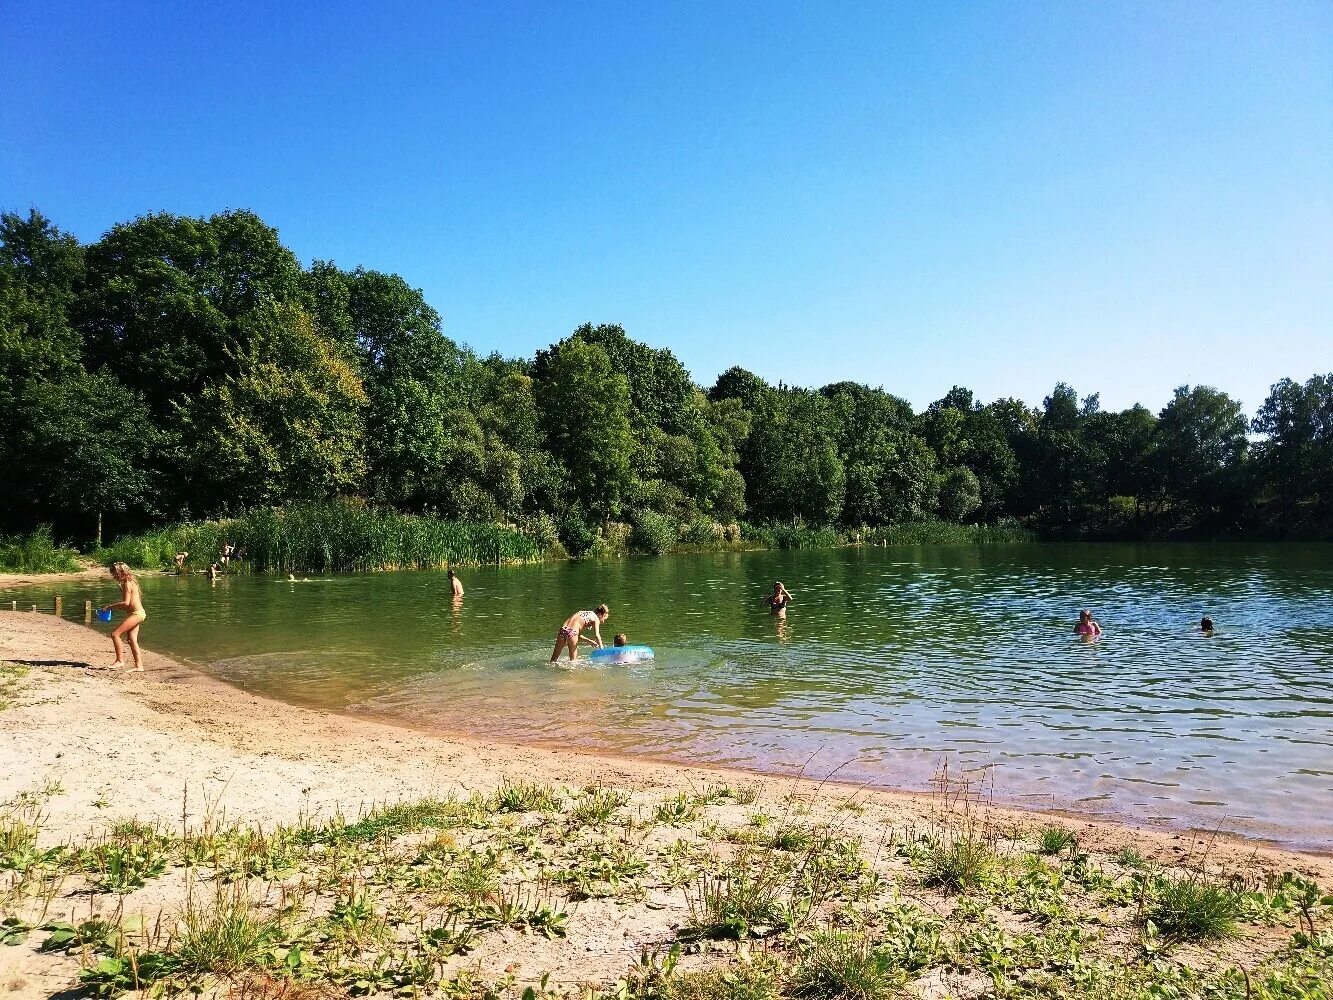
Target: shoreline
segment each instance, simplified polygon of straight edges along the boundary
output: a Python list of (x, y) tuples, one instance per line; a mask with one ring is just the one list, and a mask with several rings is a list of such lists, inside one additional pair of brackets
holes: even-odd
[[(805, 788), (836, 789), (850, 795), (872, 796), (920, 807), (938, 800), (940, 792), (838, 779), (835, 772), (826, 778), (806, 777), (804, 765), (794, 773), (755, 769), (733, 764), (688, 761), (648, 753), (627, 754), (604, 750), (562, 747), (544, 741), (496, 739), (349, 707), (340, 709), (290, 702), (248, 690), (211, 673), (201, 666), (144, 649), (146, 669), (144, 673), (102, 671), (97, 665), (111, 656), (108, 648), (100, 658), (81, 640), (73, 649), (85, 658), (57, 655), (56, 660), (75, 661), (93, 674), (105, 676), (150, 677), (163, 683), (187, 686), (264, 705), (279, 713), (290, 711), (320, 717), (331, 717), (389, 732), (410, 733), (419, 738), (480, 752), (530, 751), (551, 755), (554, 761), (579, 772), (585, 767), (666, 772), (663, 780), (670, 782), (671, 772), (763, 783), (795, 783)], [(1272, 837), (1164, 821), (1156, 822), (1095, 812), (1068, 801), (1028, 805), (995, 793), (992, 785), (982, 804), (989, 813), (1021, 826), (1045, 818), (1082, 823), (1111, 832), (1147, 834), (1174, 841), (1183, 837), (1333, 861), (1333, 845), (1291, 843)], [(35, 615), (20, 608), (16, 614), (69, 626), (99, 649), (110, 644), (101, 632), (40, 611)], [(6, 654), (3, 624), (16, 613), (0, 607), (0, 661), (14, 658)], [(71, 653), (56, 631), (38, 642), (50, 642), (62, 653)], [(949, 778), (944, 779), (948, 788), (973, 787), (970, 778)], [(100, 571), (91, 569), (94, 579)]]
[[(178, 718), (191, 720), (203, 709), (213, 712), (205, 726), (229, 728), (244, 722), (246, 737), (255, 737), (253, 707), (262, 706), (282, 722), (295, 722), (300, 730), (317, 724), (326, 731), (340, 719), (353, 734), (401, 745), (409, 735), (414, 743), (458, 754), (508, 754), (519, 764), (539, 764), (550, 773), (562, 769), (577, 780), (592, 772), (612, 772), (650, 784), (669, 785), (712, 778), (815, 791), (827, 789), (881, 804), (927, 811), (939, 805), (942, 793), (873, 786), (831, 778), (822, 779), (711, 763), (690, 763), (662, 757), (557, 748), (538, 742), (517, 742), (446, 731), (373, 714), (310, 708), (248, 691), (184, 662), (144, 649), (145, 672), (105, 670), (96, 665), (111, 656), (101, 632), (53, 616), (0, 610), (0, 660), (56, 671), (77, 671), (91, 682), (111, 684), (115, 697), (160, 711), (169, 707), (182, 713)], [(1090, 814), (1073, 807), (1029, 807), (972, 798), (986, 817), (1020, 826), (1051, 818), (1073, 821), (1106, 837), (1145, 837), (1164, 847), (1183, 839), (1203, 840), (1235, 850), (1327, 861), (1333, 875), (1333, 849), (1286, 845), (1278, 841), (1226, 831), (1164, 827)], [(9, 734), (4, 717), (0, 716), (0, 736)], [(963, 794), (961, 785), (949, 784), (953, 794)], [(179, 693), (173, 700), (156, 686)], [(23, 627), (12, 627), (17, 618)]]
[[(501, 984), (486, 996), (513, 997), (552, 974), (557, 985), (537, 997), (609, 996), (645, 953), (663, 956), (686, 941), (676, 978), (752, 974), (758, 967), (732, 943), (694, 937), (710, 869), (732, 886), (752, 872), (782, 871), (792, 907), (813, 892), (800, 851), (831, 850), (845, 884), (804, 917), (770, 915), (791, 929), (744, 931), (779, 977), (796, 976), (810, 958), (808, 941), (853, 918), (868, 927), (904, 906), (958, 941), (935, 958), (912, 990), (923, 999), (977, 997), (990, 989), (991, 974), (960, 959), (982, 913), (916, 871), (935, 844), (983, 837), (1001, 879), (974, 890), (1001, 907), (1011, 933), (1055, 934), (1063, 921), (1076, 920), (1117, 962), (1137, 931), (1135, 893), (1145, 871), (1229, 880), (1272, 893), (1283, 872), (1333, 886), (1333, 858), (1230, 836), (1158, 831), (1080, 816), (991, 805), (954, 786), (934, 793), (893, 792), (806, 778), (553, 749), (420, 731), (370, 718), (314, 710), (249, 694), (184, 663), (145, 650), (145, 674), (89, 669), (110, 657), (102, 633), (49, 615), (0, 611), (0, 662), (0, 699), (0, 823), (32, 822), (36, 848), (72, 868), (55, 897), (7, 906), (27, 927), (16, 947), (0, 948), (0, 981), (13, 998), (50, 997), (73, 987), (109, 953), (135, 956), (173, 944), (142, 929), (176, 925), (206, 885), (219, 885), (240, 844), (258, 844), (284, 862), (247, 861), (242, 882), (247, 907), (269, 908), (322, 884), (288, 934), (303, 942), (337, 910), (342, 877), (320, 868), (353, 849), (363, 874), (352, 879), (384, 918), (414, 910), (393, 931), (402, 960), (407, 969), (440, 905), (448, 907), (446, 921), (474, 920), (475, 940), (436, 960), (432, 982)], [(1215, 943), (1179, 945), (1178, 958), (1209, 975), (1285, 961), (1282, 941), (1267, 922)], [(437, 864), (458, 863), (498, 865), (492, 903), (465, 903), (439, 889), (409, 889)], [(115, 894), (89, 895), (90, 859), (130, 849), (173, 858)], [(45, 921), (87, 921), (91, 910), (103, 919), (130, 921), (115, 942), (79, 951), (42, 951)], [(1060, 922), (1030, 924), (1016, 887), (1038, 870), (1074, 887)], [(379, 829), (386, 816), (417, 818), (366, 841), (338, 847), (342, 830)], [(309, 974), (343, 984), (346, 941)], [(1054, 830), (1070, 838), (1053, 856), (1033, 847)], [(190, 858), (202, 839), (217, 845), (202, 872)], [(245, 976), (276, 974), (260, 955)], [(522, 903), (528, 915), (494, 916)], [(1290, 936), (1296, 915), (1278, 914)], [(1333, 924), (1333, 906), (1315, 920)]]

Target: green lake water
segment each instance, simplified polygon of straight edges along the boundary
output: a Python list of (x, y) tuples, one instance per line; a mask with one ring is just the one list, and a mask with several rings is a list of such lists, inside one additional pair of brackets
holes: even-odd
[[(1230, 830), (1304, 847), (1333, 848), (1333, 545), (1023, 545), (985, 547), (902, 547), (687, 556), (468, 570), (466, 599), (455, 608), (442, 573), (392, 573), (337, 577), (293, 584), (270, 578), (145, 577), (145, 644), (244, 688), (288, 701), (498, 739), (812, 775), (890, 788), (925, 788), (944, 763), (954, 775), (971, 772), (1000, 802), (1066, 808), (1148, 823)], [(557, 627), (574, 609), (611, 604), (607, 636), (618, 630), (658, 650), (654, 661), (629, 667), (547, 665)], [(29, 603), (62, 592), (70, 615), (80, 617), (83, 599), (114, 600), (111, 582), (10, 591), (4, 597)], [(1092, 607), (1106, 631), (1098, 643), (1082, 642), (1071, 633), (1080, 607)], [(784, 623), (774, 619), (761, 601), (780, 578), (796, 598)], [(1218, 626), (1211, 639), (1195, 631), (1205, 612)]]

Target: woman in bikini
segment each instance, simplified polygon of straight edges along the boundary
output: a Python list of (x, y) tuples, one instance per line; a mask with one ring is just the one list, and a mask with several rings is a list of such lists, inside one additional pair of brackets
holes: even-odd
[(116, 561), (110, 568), (111, 575), (121, 586), (121, 601), (103, 606), (102, 610), (124, 609), (127, 613), (123, 621), (113, 631), (111, 636), (116, 659), (108, 669), (117, 669), (125, 666), (121, 637), (125, 636), (128, 641), (134, 662), (134, 671), (143, 672), (141, 652), (138, 641), (139, 626), (146, 620), (146, 614), (142, 601), (140, 585), (125, 563)]
[[(600, 625), (609, 619), (609, 607), (601, 603), (594, 611), (579, 611), (570, 616), (561, 627), (558, 633), (554, 650), (550, 659), (552, 663), (557, 661), (562, 651), (567, 648), (569, 661), (574, 661), (577, 657), (577, 646), (583, 640), (599, 648), (603, 647), (600, 632)], [(582, 631), (591, 626), (594, 630), (595, 639), (590, 639), (582, 635)]]
[(764, 600), (769, 604), (771, 612), (775, 617), (786, 618), (786, 609), (792, 601), (792, 596), (781, 581), (775, 581), (772, 595), (767, 596)]

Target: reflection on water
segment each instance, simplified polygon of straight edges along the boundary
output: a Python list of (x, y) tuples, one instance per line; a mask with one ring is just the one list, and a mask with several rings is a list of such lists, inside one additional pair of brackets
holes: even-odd
[[(151, 614), (143, 640), (152, 648), (190, 659), (240, 686), (303, 704), (351, 710), (500, 738), (825, 775), (891, 787), (923, 787), (945, 757), (953, 768), (992, 767), (996, 797), (1247, 832), (1305, 845), (1333, 846), (1333, 551), (1329, 546), (1081, 546), (868, 549), (644, 559), (466, 572), (467, 598), (452, 602), (444, 574), (382, 574), (293, 583), (265, 579), (147, 579), (144, 587)], [(609, 627), (657, 649), (656, 660), (630, 666), (548, 665), (555, 629), (571, 611), (605, 600), (613, 607)], [(1071, 632), (1079, 607), (1091, 607), (1107, 631), (1098, 642), (1079, 642)], [(776, 577), (795, 595), (787, 619), (775, 619), (761, 602)], [(1194, 631), (1204, 612), (1218, 625), (1211, 639)], [(66, 607), (81, 607), (80, 584), (65, 585)]]

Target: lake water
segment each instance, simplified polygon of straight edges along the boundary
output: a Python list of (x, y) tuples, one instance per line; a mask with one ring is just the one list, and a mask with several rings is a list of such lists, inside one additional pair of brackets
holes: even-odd
[[(145, 578), (145, 644), (250, 690), (292, 702), (501, 739), (838, 778), (888, 788), (924, 788), (946, 762), (951, 774), (970, 772), (1002, 802), (1067, 808), (1151, 823), (1229, 830), (1306, 847), (1333, 848), (1333, 546), (1024, 545), (986, 547), (904, 547), (686, 556), (464, 571), (467, 598), (454, 608), (443, 573), (404, 573), (344, 576), (292, 584), (269, 578)], [(613, 607), (605, 637), (618, 630), (657, 649), (657, 660), (631, 667), (548, 666), (554, 633), (566, 615), (604, 600)], [(61, 592), (72, 617), (81, 617), (82, 599), (113, 600), (111, 582), (9, 592), (4, 601)], [(775, 620), (762, 602), (778, 577), (795, 597), (786, 622)], [(1092, 607), (1106, 632), (1090, 644), (1071, 634), (1080, 607)], [(1218, 626), (1211, 639), (1195, 631), (1205, 612)]]

